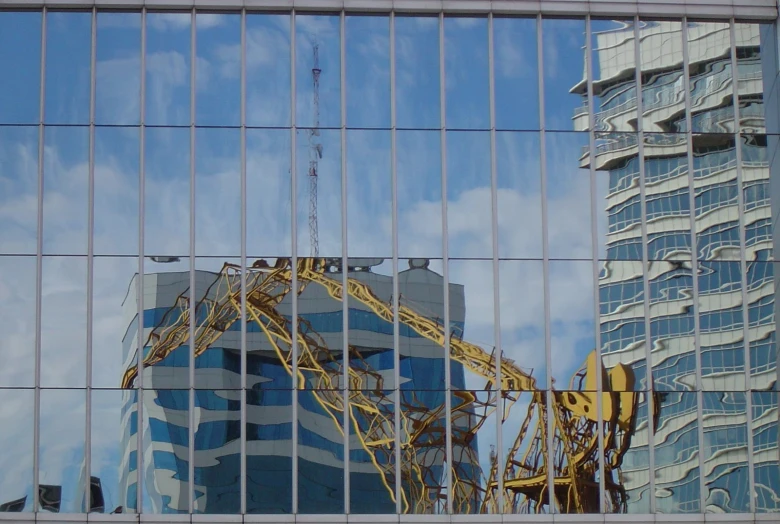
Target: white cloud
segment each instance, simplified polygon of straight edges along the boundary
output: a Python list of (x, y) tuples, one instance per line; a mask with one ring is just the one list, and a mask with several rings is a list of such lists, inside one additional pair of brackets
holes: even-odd
[[(148, 16), (147, 21), (151, 28), (158, 31), (179, 31), (191, 28), (191, 15), (188, 11), (184, 13), (155, 13)], [(196, 17), (196, 27), (199, 29), (208, 29), (220, 26), (225, 22), (225, 15), (209, 13), (198, 13)]]

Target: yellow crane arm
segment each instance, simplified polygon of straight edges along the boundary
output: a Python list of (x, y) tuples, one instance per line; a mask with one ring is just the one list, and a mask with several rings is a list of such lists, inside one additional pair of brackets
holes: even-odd
[[(486, 378), (493, 387), (497, 386), (496, 365), (495, 358), (478, 346), (454, 337), (450, 337), (450, 352), (451, 358), (462, 364), (479, 376)], [(441, 326), (436, 322), (419, 314), (406, 306), (399, 305), (399, 322), (408, 326), (421, 336), (443, 347), (445, 343), (444, 332)], [(382, 319), (392, 323), (393, 319), (392, 307), (376, 296), (369, 286), (353, 278), (347, 278), (347, 294), (363, 303)], [(322, 271), (318, 270), (315, 259), (305, 259), (299, 262), (298, 279), (322, 285), (333, 299), (343, 300), (342, 283), (325, 275)], [(535, 379), (509, 360), (501, 358), (501, 389), (508, 391), (537, 391)]]

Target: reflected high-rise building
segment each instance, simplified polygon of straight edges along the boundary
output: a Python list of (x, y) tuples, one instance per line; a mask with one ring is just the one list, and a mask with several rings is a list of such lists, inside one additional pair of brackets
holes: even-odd
[[(368, 449), (365, 442), (378, 421), (387, 437), (393, 440), (394, 400), (394, 325), (363, 301), (348, 297), (348, 331), (344, 333), (343, 303), (320, 283), (299, 281), (300, 290), (297, 302), (299, 341), (299, 372), (296, 422), (294, 418), (288, 335), (293, 314), (289, 280), (275, 277), (273, 268), (262, 260), (255, 265), (257, 273), (248, 272), (248, 288), (262, 290), (249, 294), (246, 330), (246, 453), (247, 513), (288, 513), (292, 512), (293, 424), (297, 424), (298, 490), (306, 496), (299, 499), (299, 511), (310, 513), (343, 513), (345, 458), (343, 452), (342, 363), (345, 340), (350, 349), (350, 411), (355, 419), (350, 422), (349, 469), (351, 513), (394, 513), (397, 509), (391, 495), (394, 464), (392, 446), (385, 451)], [(189, 343), (179, 338), (188, 329), (190, 273), (185, 271), (144, 275), (144, 331), (145, 355), (168, 339), (176, 341), (163, 359), (143, 369), (144, 503), (158, 513), (188, 513), (188, 418), (194, 417), (194, 511), (201, 513), (237, 513), (240, 507), (241, 469), (241, 324), (238, 304), (231, 310), (230, 294), (240, 289), (240, 275), (227, 269), (221, 272), (195, 271), (196, 322), (194, 328), (198, 347), (205, 346), (194, 360), (194, 411), (189, 412)], [(426, 422), (441, 435), (445, 424), (443, 411), (431, 419), (429, 414), (444, 405), (444, 349), (403, 324), (399, 325), (400, 367), (398, 375), (405, 418)], [(442, 276), (430, 269), (428, 260), (410, 260), (408, 269), (399, 272), (400, 304), (413, 307), (442, 326), (444, 315), (444, 286)], [(393, 278), (377, 270), (383, 259), (351, 259), (348, 276), (385, 304), (392, 304)], [(136, 508), (135, 460), (135, 426), (125, 425), (122, 439), (126, 453), (122, 460), (123, 505)], [(419, 457), (430, 485), (442, 482), (444, 457), (443, 439), (431, 438), (428, 452)], [(463, 285), (449, 284), (450, 326), (454, 337), (463, 334), (465, 311)], [(458, 453), (465, 476), (476, 475), (477, 438)], [(426, 491), (429, 500), (413, 500), (421, 495), (404, 481), (406, 503), (430, 508), (438, 504), (438, 494)], [(123, 338), (127, 365), (132, 364), (138, 326), (134, 319)], [(322, 282), (337, 285), (343, 281), (339, 261), (329, 261)], [(453, 388), (465, 388), (464, 366), (451, 364)], [(127, 391), (123, 420), (137, 409), (137, 390)], [(125, 300), (131, 319), (138, 299), (132, 295)], [(374, 420), (362, 407), (378, 410)], [(265, 309), (260, 300), (270, 300), (274, 307)]]
[[(759, 25), (736, 24), (734, 30), (736, 57), (732, 63), (729, 23), (688, 23), (685, 43), (681, 22), (646, 22), (639, 27), (641, 65), (635, 66), (635, 29), (632, 23), (593, 34), (593, 76), (595, 151), (583, 151), (582, 165), (595, 163), (596, 177), (608, 180), (605, 206), (608, 219), (601, 237), (607, 239), (599, 282), (601, 352), (607, 369), (621, 363), (633, 366), (642, 398), (632, 448), (624, 457), (623, 477), (630, 512), (649, 512), (650, 475), (654, 475), (656, 510), (660, 512), (750, 512), (749, 476), (752, 446), (756, 511), (776, 511), (780, 506), (777, 490), (777, 406), (774, 394), (777, 363), (770, 198)], [(574, 114), (575, 129), (589, 129), (587, 110)], [(743, 134), (735, 141), (734, 85), (737, 81), (739, 128)], [(686, 93), (683, 46), (687, 46), (690, 93)], [(641, 79), (642, 114), (637, 116), (637, 71)], [(637, 118), (641, 118), (644, 137), (641, 159), (637, 133)], [(586, 81), (574, 88), (588, 103)], [(649, 440), (654, 444), (654, 471), (650, 470)], [(656, 392), (651, 400), (646, 393), (651, 387)], [(699, 507), (704, 492), (705, 508)]]

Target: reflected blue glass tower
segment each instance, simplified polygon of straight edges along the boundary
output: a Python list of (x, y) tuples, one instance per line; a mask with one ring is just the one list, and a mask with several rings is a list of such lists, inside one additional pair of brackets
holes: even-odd
[[(194, 412), (189, 414), (189, 346), (181, 345), (159, 363), (144, 369), (143, 423), (144, 433), (144, 505), (158, 513), (188, 513), (189, 415), (194, 418), (194, 513), (238, 513), (240, 509), (241, 362), (240, 322), (234, 323), (195, 360)], [(306, 386), (298, 392), (298, 419), (292, 421), (292, 380), (274, 352), (266, 334), (254, 321), (247, 321), (246, 463), (247, 479), (247, 513), (290, 513), (292, 509), (292, 423), (297, 423), (299, 513), (344, 513), (344, 476), (343, 415), (335, 416), (321, 404), (324, 395), (315, 393), (316, 373), (304, 371)], [(444, 405), (444, 366), (443, 349), (402, 323), (400, 327), (400, 386), (402, 399), (425, 412)], [(352, 366), (375, 370), (376, 382), (365, 386), (374, 391), (393, 389), (393, 324), (384, 320), (363, 303), (350, 298), (347, 323)], [(395, 505), (373, 460), (386, 461), (380, 453), (373, 456), (363, 448), (353, 426), (350, 437), (349, 461), (351, 513), (395, 513)], [(340, 359), (343, 352), (343, 303), (332, 298), (324, 287), (310, 282), (298, 297), (299, 331), (315, 337)], [(189, 294), (189, 272), (145, 274), (144, 335), (147, 342), (153, 327), (169, 324), (185, 310)], [(420, 261), (398, 275), (402, 302), (441, 322), (444, 315), (443, 278), (427, 268), (427, 262)], [(371, 270), (383, 260), (355, 260), (348, 276), (369, 286), (377, 297), (389, 305), (392, 299), (392, 278)], [(128, 508), (136, 507), (136, 484), (128, 473), (136, 469), (135, 443), (137, 427), (128, 423), (124, 427), (123, 483)], [(451, 331), (457, 335), (463, 332), (465, 313), (463, 286), (450, 284)], [(366, 395), (392, 421), (394, 409), (391, 391), (373, 395), (369, 390)], [(220, 274), (196, 270), (196, 300), (200, 300)], [(475, 438), (458, 467), (477, 478), (477, 443)], [(431, 452), (428, 475), (439, 480), (443, 475), (444, 452)], [(136, 342), (137, 326), (133, 321), (124, 338), (126, 360), (131, 359)], [(452, 363), (452, 385), (460, 390), (466, 387), (463, 366)], [(138, 397), (135, 391), (126, 392), (125, 413), (135, 413)], [(276, 309), (289, 320), (292, 310), (289, 294)], [(136, 297), (129, 297), (128, 307), (137, 307)], [(341, 281), (339, 269), (328, 276)], [(443, 415), (434, 425), (444, 427)]]
[[(596, 150), (585, 155), (586, 162), (595, 162), (598, 177), (608, 176), (606, 243), (606, 259), (599, 280), (601, 350), (607, 368), (621, 362), (633, 365), (641, 390), (649, 388), (646, 342), (649, 338), (655, 410), (650, 417), (647, 397), (642, 400), (632, 449), (625, 455), (623, 471), (630, 512), (649, 512), (650, 474), (654, 475), (657, 512), (749, 512), (748, 440), (752, 439), (757, 512), (779, 510), (777, 487), (777, 396), (767, 392), (776, 388), (775, 292), (774, 288), (769, 180), (758, 26), (736, 24), (737, 72), (732, 71), (728, 24), (688, 23), (691, 120), (686, 120), (681, 25), (677, 22), (643, 23), (639, 30), (640, 41), (644, 143), (644, 200), (640, 192), (637, 134), (614, 132), (636, 128), (637, 94), (633, 66), (635, 46), (633, 25), (594, 34), (594, 94), (601, 101), (595, 116)], [(702, 398), (698, 406), (695, 338), (696, 309), (698, 313)], [(740, 126), (744, 135), (735, 141), (733, 96), (734, 82), (738, 82)], [(739, 226), (740, 215), (744, 217), (746, 286), (743, 294)], [(642, 262), (642, 214), (647, 232), (647, 267)], [(587, 129), (587, 112), (578, 111), (574, 118), (576, 129)], [(750, 383), (746, 383), (745, 333), (749, 335)], [(693, 165), (689, 165), (687, 133), (689, 124), (693, 135)], [(653, 439), (655, 472), (650, 472), (648, 444)], [(737, 176), (737, 147), (741, 152), (741, 188)], [(743, 318), (743, 299), (749, 303), (747, 330)], [(698, 275), (693, 273), (691, 253), (698, 258)], [(649, 296), (645, 297), (643, 274), (648, 276)], [(694, 308), (694, 278), (698, 287), (698, 305)], [(700, 507), (702, 480), (705, 494), (705, 508)], [(752, 428), (747, 425), (747, 413), (751, 404)], [(691, 200), (689, 178), (692, 171), (694, 196)], [(574, 89), (586, 96), (584, 82)], [(691, 228), (695, 232), (696, 246), (691, 246)], [(744, 204), (741, 213), (738, 204), (741, 191)], [(704, 439), (699, 443), (699, 425)]]

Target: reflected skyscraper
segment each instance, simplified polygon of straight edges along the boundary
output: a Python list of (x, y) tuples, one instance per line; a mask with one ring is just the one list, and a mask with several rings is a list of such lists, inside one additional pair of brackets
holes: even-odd
[[(292, 424), (298, 424), (297, 443), (299, 490), (307, 495), (300, 503), (301, 512), (343, 513), (345, 458), (342, 452), (344, 421), (341, 407), (344, 341), (349, 344), (351, 377), (349, 398), (351, 415), (349, 464), (351, 511), (359, 513), (395, 512), (395, 505), (387, 481), (394, 466), (392, 452), (375, 451), (364, 442), (371, 430), (360, 402), (381, 413), (379, 420), (392, 424), (394, 408), (391, 390), (394, 386), (393, 325), (360, 300), (348, 299), (348, 319), (343, 318), (342, 302), (330, 294), (327, 288), (313, 282), (300, 284), (298, 302), (299, 352), (311, 352), (310, 359), (300, 357), (297, 402), (297, 421), (293, 419), (289, 343), (277, 328), (290, 332), (292, 312), (289, 281), (276, 288), (270, 266), (261, 260), (249, 282), (263, 288), (260, 294), (248, 293), (250, 305), (263, 297), (274, 301), (278, 317), (247, 315), (247, 452), (247, 511), (251, 513), (291, 513)], [(239, 276), (226, 270), (219, 272), (197, 271), (195, 275), (196, 324), (194, 329), (199, 348), (195, 361), (194, 411), (190, 412), (189, 375), (190, 345), (179, 339), (189, 327), (187, 317), (190, 295), (190, 272), (157, 273), (144, 275), (144, 340), (147, 353), (167, 340), (176, 340), (162, 359), (143, 370), (144, 396), (144, 467), (145, 497), (156, 513), (187, 513), (189, 457), (187, 453), (189, 417), (194, 417), (194, 510), (203, 513), (237, 513), (240, 497), (241, 324), (238, 309), (225, 313), (220, 333), (205, 334), (215, 326), (214, 308), (231, 307), (226, 291), (233, 284), (240, 290)], [(445, 417), (428, 415), (444, 404), (444, 359), (441, 346), (400, 325), (400, 388), (408, 417), (443, 431)], [(408, 269), (399, 273), (401, 304), (414, 305), (440, 326), (444, 317), (443, 277), (428, 268), (428, 260), (411, 260)], [(350, 259), (349, 278), (361, 283), (382, 302), (391, 304), (393, 278), (376, 271), (383, 259)], [(135, 427), (125, 426), (123, 438), (127, 450), (123, 478), (124, 504), (135, 507), (136, 487), (133, 476)], [(463, 285), (449, 284), (450, 323), (453, 336), (462, 336), (465, 312)], [(443, 473), (443, 440), (436, 438), (424, 455), (427, 482), (436, 484)], [(458, 454), (465, 475), (477, 476), (477, 438)], [(126, 358), (131, 360), (137, 334), (137, 321), (131, 322), (124, 341)], [(428, 501), (413, 500), (420, 493), (406, 485), (408, 504), (437, 505), (437, 493), (428, 493)], [(453, 388), (465, 388), (463, 365), (452, 364)], [(342, 282), (338, 259), (324, 271), (329, 282)], [(137, 392), (127, 391), (124, 413), (136, 411)], [(137, 298), (131, 295), (125, 302), (131, 316), (137, 305)], [(383, 429), (392, 439), (392, 427)]]
[[(757, 511), (778, 510), (776, 458), (777, 454), (777, 407), (770, 402), (776, 379), (775, 304), (769, 183), (759, 26), (735, 24), (735, 58), (732, 62), (729, 24), (688, 22), (686, 43), (680, 22), (646, 22), (639, 27), (641, 66), (637, 66), (641, 84), (643, 144), (638, 144), (636, 134), (622, 131), (637, 128), (637, 71), (632, 66), (636, 50), (634, 24), (628, 23), (593, 34), (593, 75), (595, 151), (584, 151), (583, 164), (595, 163), (596, 177), (608, 179), (604, 205), (609, 219), (600, 233), (607, 241), (599, 283), (601, 350), (606, 367), (629, 362), (638, 374), (637, 389), (643, 391), (636, 436), (623, 468), (630, 512), (649, 511), (650, 474), (654, 475), (656, 510), (660, 512), (749, 512), (749, 452), (752, 447)], [(735, 140), (734, 82), (737, 82), (739, 127), (744, 134)], [(578, 111), (574, 117), (575, 128), (583, 130), (589, 126), (587, 112)], [(654, 472), (650, 470), (648, 439), (654, 440)], [(682, 72), (686, 45), (689, 76)], [(575, 87), (587, 99), (586, 81)], [(706, 508), (701, 509), (702, 481)], [(692, 139), (692, 155), (688, 154), (688, 139)]]

